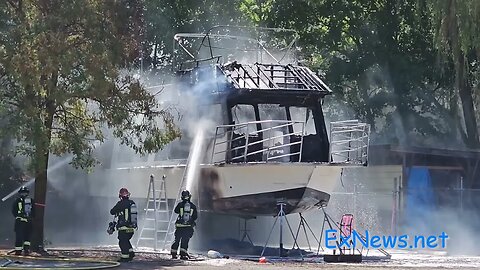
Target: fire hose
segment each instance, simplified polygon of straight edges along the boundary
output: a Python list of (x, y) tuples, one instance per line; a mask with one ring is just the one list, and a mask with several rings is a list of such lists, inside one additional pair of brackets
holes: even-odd
[(88, 258), (83, 259), (75, 258), (49, 258), (26, 256), (22, 256), (0, 255), (0, 269), (18, 270), (31, 269), (39, 270), (56, 269), (83, 270), (104, 269), (116, 267), (120, 265), (120, 263), (111, 261), (97, 260), (92, 258), (88, 259)]

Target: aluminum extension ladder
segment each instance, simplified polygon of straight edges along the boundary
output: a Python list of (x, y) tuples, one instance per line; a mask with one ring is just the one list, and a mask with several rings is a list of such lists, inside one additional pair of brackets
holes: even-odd
[(150, 177), (147, 199), (147, 203), (145, 209), (145, 214), (136, 245), (137, 248), (141, 245), (151, 247), (156, 251), (159, 247), (159, 243), (167, 236), (170, 219), (170, 211), (166, 191), (166, 178), (164, 175), (160, 180), (156, 180), (153, 174)]

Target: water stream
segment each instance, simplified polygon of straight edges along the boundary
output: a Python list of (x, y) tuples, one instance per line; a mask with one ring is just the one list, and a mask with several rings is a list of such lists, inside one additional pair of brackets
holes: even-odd
[(187, 170), (185, 175), (186, 189), (192, 191), (193, 184), (197, 179), (200, 167), (200, 163), (201, 163), (204, 156), (205, 131), (207, 125), (201, 121), (197, 124), (194, 139), (190, 148), (190, 154), (187, 165), (186, 170)]

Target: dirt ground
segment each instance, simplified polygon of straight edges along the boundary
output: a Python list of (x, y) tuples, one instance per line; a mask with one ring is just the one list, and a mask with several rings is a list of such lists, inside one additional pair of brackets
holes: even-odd
[[(137, 252), (137, 255), (132, 262), (122, 263), (119, 266), (111, 269), (166, 269), (181, 270), (194, 269), (198, 270), (217, 269), (240, 270), (267, 269), (290, 269), (294, 270), (315, 269), (336, 269), (357, 270), (380, 269), (400, 270), (401, 269), (423, 269), (427, 270), (434, 269), (479, 269), (480, 265), (480, 257), (452, 256), (447, 256), (440, 254), (423, 254), (403, 252), (393, 253), (391, 260), (376, 261), (368, 260), (358, 264), (337, 263), (339, 264), (325, 263), (321, 257), (312, 257), (306, 258), (303, 262), (299, 261), (285, 261), (285, 259), (267, 257), (267, 263), (260, 263), (253, 258), (247, 259), (244, 257), (234, 257), (227, 259), (213, 259), (207, 258), (201, 255), (196, 255), (202, 260), (194, 261), (188, 261), (174, 260), (170, 259), (168, 254), (163, 254), (147, 252)], [(118, 251), (104, 250), (59, 250), (49, 250), (49, 255), (53, 258), (70, 258), (75, 259), (80, 258), (107, 261), (116, 261), (119, 256)], [(6, 255), (8, 250), (0, 250), (0, 255)], [(39, 256), (37, 253), (32, 256)]]

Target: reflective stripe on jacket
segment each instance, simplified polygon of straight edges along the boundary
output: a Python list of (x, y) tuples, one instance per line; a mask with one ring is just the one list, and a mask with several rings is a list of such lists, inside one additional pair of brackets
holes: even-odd
[(18, 197), (13, 204), (12, 209), (12, 213), (14, 217), (18, 220), (26, 222), (30, 221), (31, 219), (34, 215), (34, 203), (32, 199), (28, 197)]

